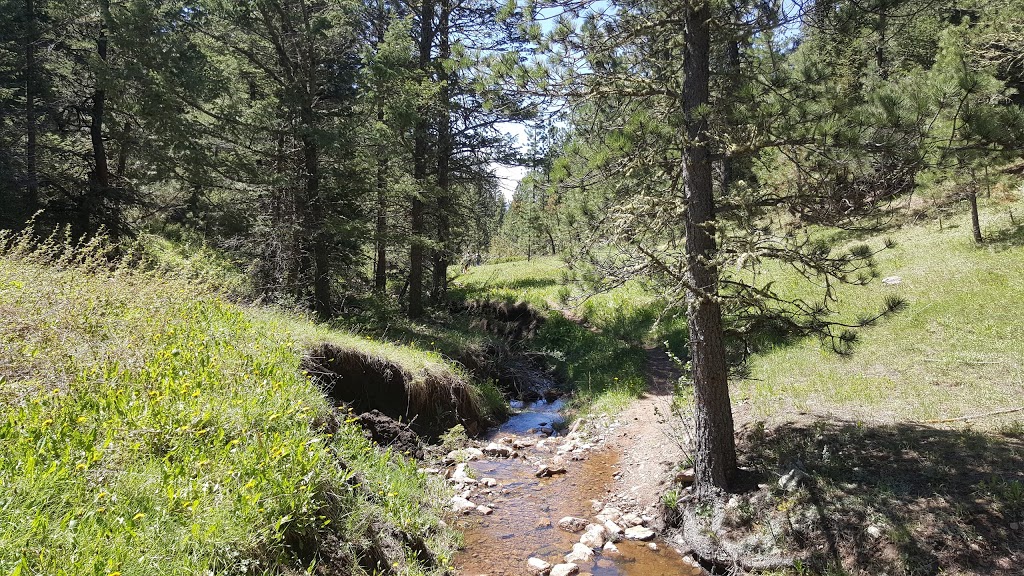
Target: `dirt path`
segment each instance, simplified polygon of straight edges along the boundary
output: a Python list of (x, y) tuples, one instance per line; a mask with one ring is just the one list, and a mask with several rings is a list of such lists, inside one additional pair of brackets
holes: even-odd
[(619, 454), (618, 470), (610, 487), (612, 496), (608, 499), (624, 510), (630, 510), (656, 519), (662, 493), (678, 472), (680, 464), (687, 462), (689, 453), (686, 444), (689, 437), (688, 422), (672, 413), (673, 389), (681, 374), (680, 369), (664, 350), (649, 347), (646, 351), (649, 386), (647, 393), (618, 415), (610, 425), (605, 443), (608, 448)]

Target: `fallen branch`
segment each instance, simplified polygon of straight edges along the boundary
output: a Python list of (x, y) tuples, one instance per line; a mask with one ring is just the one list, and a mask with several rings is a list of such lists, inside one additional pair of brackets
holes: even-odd
[(944, 423), (969, 420), (986, 417), (1024, 411), (1024, 406), (1016, 408), (999, 410), (985, 413), (955, 418), (926, 420), (922, 422), (931, 424), (936, 423)]

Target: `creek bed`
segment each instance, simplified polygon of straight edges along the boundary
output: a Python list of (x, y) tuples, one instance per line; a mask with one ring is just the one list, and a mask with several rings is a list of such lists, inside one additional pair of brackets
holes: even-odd
[[(498, 483), (490, 495), (478, 494), (473, 500), (493, 508), (493, 514), (486, 516), (461, 516), (455, 524), (464, 532), (464, 547), (455, 558), (458, 573), (467, 576), (486, 574), (490, 576), (528, 574), (527, 561), (533, 555), (553, 564), (560, 563), (581, 536), (557, 528), (558, 521), (567, 515), (591, 519), (595, 513), (592, 500), (603, 502), (611, 495), (608, 486), (618, 464), (618, 454), (609, 449), (588, 453), (586, 460), (567, 463), (568, 473), (548, 478), (535, 478), (537, 466), (521, 459), (492, 459), (470, 462), (475, 478), (493, 477)], [(658, 550), (651, 550), (646, 543), (623, 541), (616, 543), (619, 554), (596, 553), (592, 562), (578, 563), (581, 573), (590, 573), (596, 576), (673, 576), (684, 573), (685, 564), (672, 547), (658, 542)], [(560, 401), (513, 406), (520, 411), (494, 433), (495, 437), (514, 436), (532, 438), (526, 431), (559, 422)], [(536, 452), (533, 457), (554, 456), (553, 447), (550, 453)]]

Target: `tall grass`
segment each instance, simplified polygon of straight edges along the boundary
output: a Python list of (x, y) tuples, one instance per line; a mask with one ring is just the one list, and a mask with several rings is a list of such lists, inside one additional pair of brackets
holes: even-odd
[(0, 516), (0, 574), (258, 574), (310, 568), (318, 562), (358, 575), (360, 558), (370, 557), (382, 527), (426, 536), (439, 561), (432, 566), (398, 542), (405, 555), (392, 555), (396, 573), (441, 573), (449, 564), (453, 536), (437, 522), (444, 487), (416, 472), (415, 465), (370, 445), (350, 422), (341, 422), (335, 434), (326, 434), (332, 411), (322, 395), (299, 370), (301, 354), (327, 331), (307, 325), (301, 319), (267, 312), (254, 314), (190, 284), (113, 265), (100, 242), (71, 249), (61, 240), (35, 245), (26, 239), (6, 236), (0, 263)]

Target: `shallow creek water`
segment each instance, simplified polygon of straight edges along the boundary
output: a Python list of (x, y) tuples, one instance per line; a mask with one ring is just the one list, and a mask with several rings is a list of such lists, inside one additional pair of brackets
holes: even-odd
[[(473, 501), (492, 507), (495, 511), (489, 516), (472, 515), (459, 518), (457, 525), (465, 534), (464, 548), (454, 559), (460, 575), (471, 576), (485, 574), (489, 576), (528, 574), (527, 561), (533, 555), (553, 564), (561, 563), (580, 536), (557, 528), (558, 520), (568, 515), (591, 519), (595, 513), (591, 500), (604, 502), (609, 494), (609, 485), (618, 466), (618, 453), (606, 449), (589, 453), (584, 461), (567, 461), (567, 473), (550, 478), (535, 478), (536, 465), (521, 459), (490, 459), (470, 463), (474, 477), (492, 477), (499, 483), (491, 495), (475, 494)], [(652, 550), (644, 543), (621, 541), (616, 544), (620, 553), (604, 555), (596, 553), (593, 562), (580, 564), (580, 572), (603, 576), (664, 576), (681, 574), (684, 563), (671, 547), (658, 542), (658, 550)], [(558, 422), (561, 402), (513, 406), (520, 411), (494, 433), (493, 437), (530, 436), (528, 430)]]

